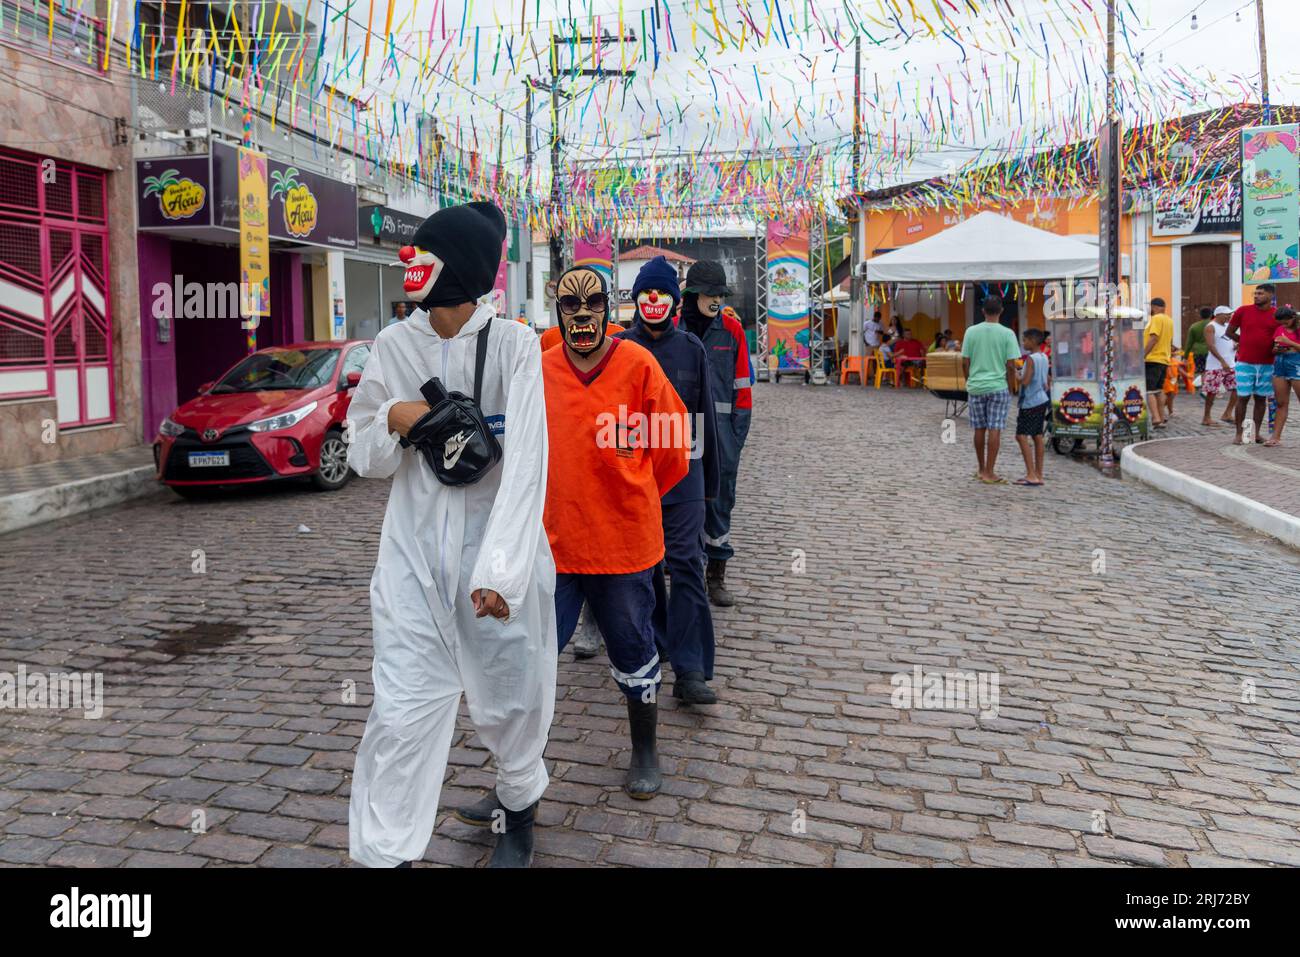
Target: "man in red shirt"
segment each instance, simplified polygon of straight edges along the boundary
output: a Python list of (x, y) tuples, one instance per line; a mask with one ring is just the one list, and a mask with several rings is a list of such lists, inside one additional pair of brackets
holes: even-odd
[(1244, 444), (1244, 425), (1248, 397), (1254, 396), (1253, 420), (1255, 443), (1264, 443), (1263, 422), (1267, 402), (1273, 395), (1272, 373), (1274, 360), (1273, 341), (1278, 325), (1274, 303), (1275, 287), (1271, 284), (1263, 284), (1255, 287), (1252, 305), (1243, 305), (1234, 312), (1226, 330), (1226, 336), (1238, 344), (1235, 369), (1238, 400), (1235, 416), (1236, 433), (1234, 444)]
[(923, 370), (925, 362), (925, 350), (923, 344), (912, 336), (911, 331), (905, 329), (902, 338), (896, 341), (892, 346), (896, 369), (901, 373), (906, 370), (909, 375)]

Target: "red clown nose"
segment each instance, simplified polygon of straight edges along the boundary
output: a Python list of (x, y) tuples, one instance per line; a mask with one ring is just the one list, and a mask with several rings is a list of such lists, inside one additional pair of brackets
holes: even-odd
[(401, 261), (407, 263), (414, 259), (416, 252), (414, 247), (409, 245), (401, 247), (398, 254)]
[(648, 295), (648, 301), (651, 303), (657, 303), (658, 299), (657, 293), (654, 291), (650, 291)]

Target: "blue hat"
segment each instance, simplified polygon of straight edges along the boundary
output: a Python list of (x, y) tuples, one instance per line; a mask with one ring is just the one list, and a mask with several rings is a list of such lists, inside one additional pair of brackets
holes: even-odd
[(633, 303), (641, 292), (648, 289), (656, 289), (669, 293), (674, 301), (674, 306), (679, 305), (681, 300), (681, 292), (676, 270), (663, 255), (658, 255), (648, 261), (639, 271), (632, 288)]

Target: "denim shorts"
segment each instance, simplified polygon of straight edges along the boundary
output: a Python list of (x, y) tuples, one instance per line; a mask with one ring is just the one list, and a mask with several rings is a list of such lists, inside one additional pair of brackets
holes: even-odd
[(1300, 380), (1300, 353), (1294, 352), (1276, 354), (1273, 367), (1273, 376), (1288, 380)]

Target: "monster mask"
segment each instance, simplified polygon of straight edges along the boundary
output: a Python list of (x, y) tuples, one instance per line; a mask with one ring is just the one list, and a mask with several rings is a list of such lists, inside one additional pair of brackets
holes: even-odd
[(599, 349), (604, 342), (606, 321), (608, 310), (608, 294), (602, 275), (590, 268), (578, 267), (565, 272), (557, 282), (556, 307), (565, 343), (573, 352), (584, 357)]

